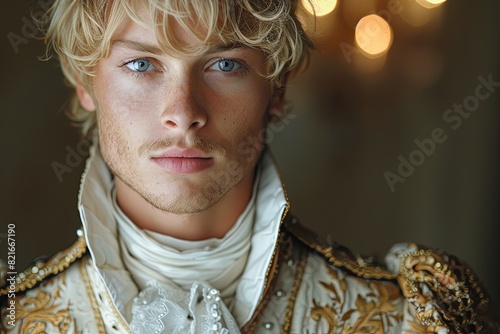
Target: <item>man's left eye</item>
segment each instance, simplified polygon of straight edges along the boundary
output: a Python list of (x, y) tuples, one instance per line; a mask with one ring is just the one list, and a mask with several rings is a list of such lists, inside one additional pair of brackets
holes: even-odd
[(155, 69), (155, 67), (149, 60), (145, 59), (135, 59), (125, 64), (129, 69), (135, 72), (144, 72), (151, 71)]
[(211, 66), (210, 69), (211, 69), (224, 72), (230, 72), (242, 68), (242, 65), (238, 62), (234, 60), (228, 59), (220, 59)]

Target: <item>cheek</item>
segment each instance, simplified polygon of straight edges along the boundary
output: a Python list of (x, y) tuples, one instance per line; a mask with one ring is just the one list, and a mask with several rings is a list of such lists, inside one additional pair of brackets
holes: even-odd
[(122, 132), (127, 132), (129, 136), (133, 136), (135, 132), (144, 127), (150, 117), (152, 111), (155, 107), (152, 103), (160, 98), (154, 95), (159, 91), (153, 89), (149, 90), (137, 85), (132, 85), (126, 82), (128, 81), (110, 80), (103, 81), (96, 85), (97, 90), (98, 110), (98, 119), (100, 126), (106, 126), (106, 131), (113, 133)]
[(241, 104), (241, 98), (239, 104), (242, 112), (240, 116), (237, 120), (240, 126), (247, 128), (251, 134), (255, 134), (257, 132), (261, 132), (267, 125), (267, 119), (269, 100), (269, 94), (262, 89), (256, 89), (246, 92), (246, 97)]
[(234, 87), (224, 90), (212, 96), (212, 118), (217, 118), (224, 122), (224, 126), (228, 128), (227, 130), (232, 129), (234, 134), (252, 132), (261, 129), (266, 126), (268, 107), (271, 94), (265, 83), (258, 84), (254, 83), (246, 85), (237, 89)]

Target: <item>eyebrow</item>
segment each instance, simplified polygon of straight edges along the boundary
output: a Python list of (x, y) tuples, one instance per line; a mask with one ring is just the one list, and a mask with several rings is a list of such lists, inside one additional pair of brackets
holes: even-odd
[(137, 51), (150, 53), (159, 55), (164, 53), (158, 46), (151, 44), (133, 41), (131, 40), (125, 40), (119, 39), (121, 40), (113, 40), (111, 43), (111, 47), (120, 46)]
[[(165, 53), (162, 49), (157, 46), (152, 44), (139, 42), (125, 39), (121, 39), (119, 40), (113, 40), (111, 43), (111, 47), (118, 46), (122, 46), (132, 50), (154, 54), (161, 55)], [(244, 47), (241, 43), (233, 43), (231, 44), (220, 44), (211, 46), (204, 54), (209, 54), (227, 51)]]

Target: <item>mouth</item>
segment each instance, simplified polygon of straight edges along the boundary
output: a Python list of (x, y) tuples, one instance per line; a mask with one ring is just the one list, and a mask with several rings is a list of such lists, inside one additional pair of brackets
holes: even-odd
[(168, 172), (175, 174), (190, 174), (199, 172), (209, 168), (214, 164), (214, 159), (206, 153), (197, 149), (191, 149), (171, 148), (155, 155), (151, 158), (159, 167)]

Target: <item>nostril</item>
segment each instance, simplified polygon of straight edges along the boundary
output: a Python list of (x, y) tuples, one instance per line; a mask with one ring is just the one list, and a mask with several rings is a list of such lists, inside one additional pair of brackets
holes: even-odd
[(191, 127), (197, 127), (201, 126), (201, 122), (199, 121), (194, 121), (191, 123)]
[(178, 129), (184, 131), (190, 130), (195, 130), (199, 128), (203, 127), (206, 122), (207, 118), (203, 110), (196, 109), (190, 109), (182, 108), (184, 109), (172, 110), (166, 111), (162, 114), (160, 119), (163, 126), (172, 129)]
[(178, 126), (177, 125), (176, 123), (171, 120), (167, 120), (164, 122), (165, 126), (174, 127)]

